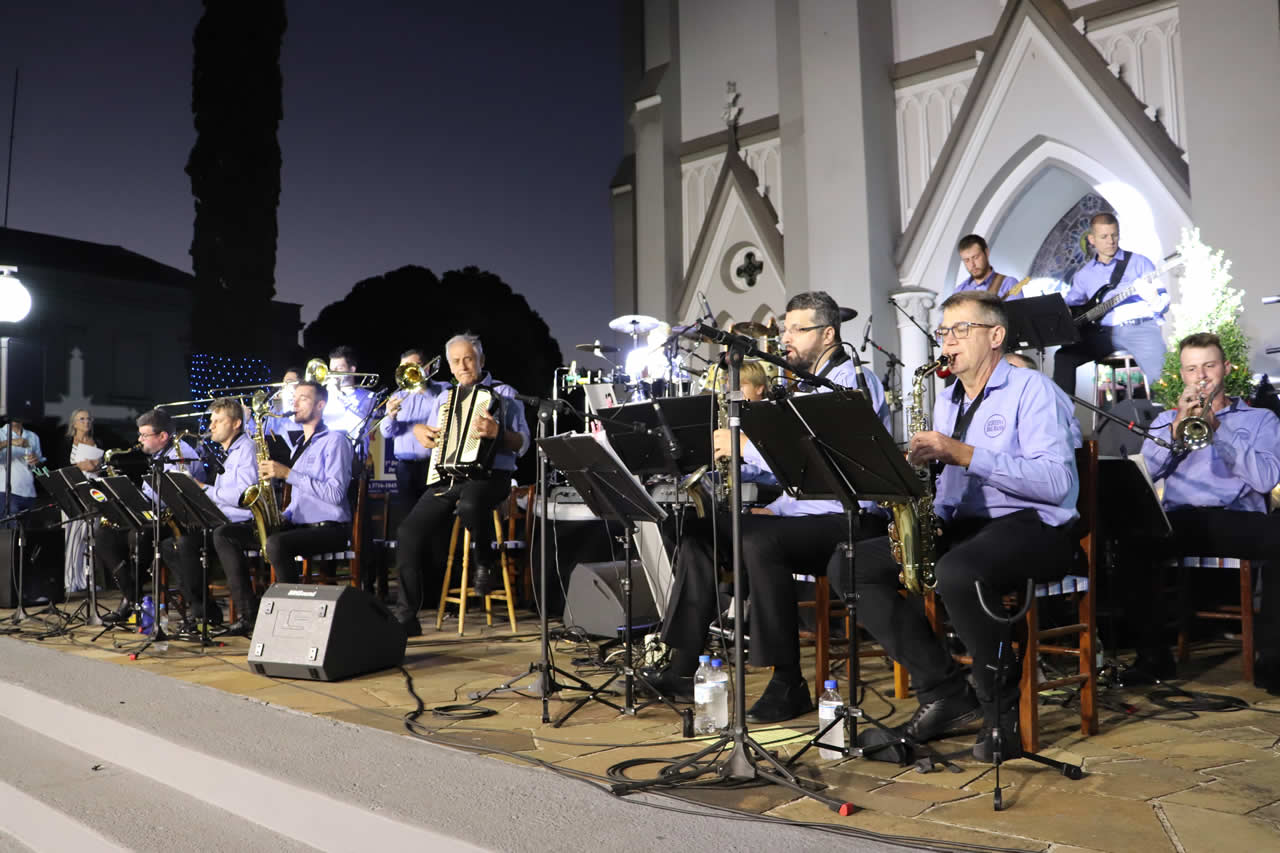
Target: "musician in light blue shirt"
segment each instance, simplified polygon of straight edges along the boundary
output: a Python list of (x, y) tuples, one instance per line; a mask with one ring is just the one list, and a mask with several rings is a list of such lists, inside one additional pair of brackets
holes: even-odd
[[(33, 470), (43, 462), (44, 458), (41, 447), (39, 436), (25, 427), (21, 420), (15, 419), (0, 429), (0, 477), (0, 510), (12, 514), (25, 510), (34, 505), (36, 496), (35, 482)], [(3, 524), (8, 527), (17, 525), (17, 520)]]
[(962, 238), (957, 245), (960, 260), (970, 275), (956, 287), (954, 292), (968, 291), (972, 290), (990, 292), (1006, 301), (1023, 298), (1022, 283), (1017, 277), (998, 273), (990, 266), (988, 245), (984, 238), (976, 234), (969, 234)]
[[(825, 567), (836, 545), (848, 537), (848, 521), (838, 501), (799, 500), (785, 494), (741, 519), (743, 562), (750, 591), (750, 652), (753, 666), (773, 666), (773, 678), (747, 714), (751, 722), (779, 722), (811, 711), (812, 698), (799, 666), (798, 619), (795, 573), (812, 574), (816, 567)], [(869, 372), (862, 373), (846, 353), (840, 334), (840, 308), (826, 292), (818, 291), (797, 294), (787, 303), (781, 338), (789, 365), (851, 389), (863, 388), (873, 409), (887, 426), (888, 410), (879, 380)], [(663, 630), (663, 640), (675, 650), (671, 666), (654, 677), (656, 690), (670, 697), (687, 700), (692, 694), (692, 678), (708, 627), (719, 611), (713, 567), (708, 557), (689, 559), (706, 545), (682, 542), (672, 594)], [(854, 539), (883, 534), (886, 518), (868, 501), (853, 519)], [(755, 447), (744, 441), (742, 460), (757, 469), (768, 470), (768, 465)], [(714, 454), (717, 458), (729, 455), (727, 430), (716, 432)], [(829, 389), (802, 387), (800, 393), (821, 392)]]
[(441, 424), (441, 408), (437, 408), (433, 423), (414, 425), (414, 432), (425, 447), (438, 454), (447, 429), (456, 429), (459, 416), (467, 410), (479, 386), (492, 393), (496, 411), (477, 406), (471, 428), (474, 436), (493, 442), (494, 456), (484, 475), (471, 478), (447, 477), (430, 486), (398, 528), (397, 558), (401, 597), (394, 612), (410, 637), (422, 633), (417, 614), (424, 603), (431, 537), (458, 516), (471, 534), (473, 552), (469, 579), (477, 595), (485, 595), (503, 584), (499, 560), (492, 546), (494, 539), (492, 510), (508, 496), (517, 459), (529, 449), (531, 438), (522, 403), (514, 399), (515, 389), (494, 379), (484, 368), (484, 351), (479, 337), (466, 333), (452, 337), (446, 344), (445, 355), (456, 384), (452, 397), (449, 423)]
[(295, 389), (295, 421), (302, 429), (302, 441), (295, 449), (289, 465), (272, 460), (258, 460), (259, 478), (283, 480), (292, 494), (283, 514), (285, 526), (268, 538), (266, 545), (267, 556), (278, 582), (297, 583), (301, 568), (296, 558), (321, 553), (344, 552), (348, 547), (351, 530), (351, 510), (348, 499), (348, 489), (352, 475), (353, 453), (352, 444), (345, 434), (326, 428), (322, 415), (328, 400), (327, 388), (317, 383), (303, 381)]
[[(425, 491), (428, 464), (432, 451), (421, 443), (413, 432), (417, 424), (435, 424), (440, 403), (449, 385), (426, 377), (425, 387), (419, 390), (394, 392), (387, 401), (385, 416), (378, 429), (386, 442), (386, 452), (394, 456), (397, 484), (397, 500), (406, 514), (412, 508)], [(400, 360), (401, 365), (426, 365), (425, 355), (420, 349), (410, 349), (403, 353)]]
[(327, 429), (346, 435), (351, 442), (358, 443), (361, 458), (366, 458), (368, 451), (368, 436), (363, 434), (370, 414), (375, 405), (374, 394), (366, 388), (358, 386), (354, 377), (339, 374), (358, 372), (358, 368), (354, 348), (347, 346), (339, 346), (330, 353), (329, 362), (330, 376), (325, 383), (329, 398), (325, 408), (324, 423)]
[(1119, 248), (1119, 222), (1113, 214), (1099, 213), (1092, 218), (1087, 237), (1095, 255), (1075, 273), (1065, 299), (1069, 306), (1083, 306), (1101, 292), (1101, 303), (1118, 296), (1131, 287), (1133, 292), (1100, 318), (1096, 326), (1081, 326), (1081, 340), (1060, 348), (1054, 357), (1054, 381), (1069, 394), (1076, 394), (1075, 375), (1079, 365), (1102, 358), (1116, 351), (1126, 351), (1133, 355), (1151, 384), (1159, 380), (1167, 350), (1161, 332), (1161, 322), (1170, 305), (1169, 293), (1155, 277), (1156, 267), (1147, 257)]
[[(165, 560), (178, 574), (177, 580), (186, 598), (191, 619), (207, 621), (211, 627), (221, 625), (223, 621), (221, 609), (209, 593), (200, 554), (206, 546), (215, 552), (226, 576), (231, 596), (239, 615), (227, 632), (234, 635), (245, 634), (256, 608), (245, 550), (255, 544), (250, 511), (240, 505), (241, 495), (259, 480), (254, 441), (244, 430), (244, 406), (233, 397), (215, 400), (210, 409), (209, 431), (211, 439), (223, 448), (222, 470), (205, 489), (206, 494), (230, 522), (210, 530), (207, 544), (199, 532), (189, 531), (179, 540), (166, 540)], [(180, 631), (193, 632), (198, 628), (194, 623), (180, 624)]]
[[(1151, 595), (1153, 576), (1158, 578), (1168, 560), (1187, 556), (1250, 559), (1263, 571), (1262, 606), (1255, 623), (1255, 685), (1280, 695), (1280, 582), (1273, 567), (1280, 566), (1280, 524), (1268, 511), (1268, 495), (1280, 480), (1280, 419), (1268, 409), (1250, 407), (1243, 399), (1226, 395), (1226, 381), (1233, 369), (1216, 334), (1198, 332), (1179, 342), (1179, 360), (1184, 389), (1175, 407), (1160, 413), (1150, 426), (1151, 433), (1176, 445), (1180, 427), (1193, 417), (1202, 419), (1211, 432), (1203, 447), (1168, 449), (1146, 439), (1141, 450), (1152, 479), (1164, 483), (1163, 505), (1172, 528), (1171, 538), (1130, 543), (1138, 554), (1126, 563), (1148, 559), (1149, 572), (1133, 571), (1127, 597), (1133, 613), (1143, 614), (1138, 624), (1137, 660), (1121, 674), (1126, 687), (1175, 677), (1175, 662), (1167, 640), (1164, 596)], [(1197, 573), (1193, 583), (1208, 573)]]
[[(928, 740), (984, 718), (983, 734), (973, 751), (978, 760), (991, 761), (992, 748), (988, 735), (996, 721), (997, 693), (992, 669), (1004, 627), (987, 617), (979, 602), (974, 581), (986, 583), (988, 600), (998, 603), (1002, 592), (1024, 588), (1026, 578), (1059, 579), (1073, 569), (1079, 484), (1069, 419), (1050, 381), (1037, 371), (1014, 368), (1002, 358), (1008, 321), (1002, 301), (986, 292), (961, 292), (945, 300), (937, 337), (957, 382), (939, 393), (934, 408), (934, 428), (910, 436), (908, 460), (914, 466), (942, 464), (932, 505), (944, 532), (936, 572), (938, 586), (955, 630), (973, 658), (974, 696), (951, 654), (937, 638), (918, 604), (900, 597), (899, 566), (891, 554), (887, 537), (858, 544), (855, 566), (860, 621), (884, 647), (888, 655), (908, 668), (921, 705), (902, 731), (915, 740)], [(1006, 681), (999, 689), (999, 717), (1006, 759), (1018, 755), (1016, 667), (1007, 659)]]

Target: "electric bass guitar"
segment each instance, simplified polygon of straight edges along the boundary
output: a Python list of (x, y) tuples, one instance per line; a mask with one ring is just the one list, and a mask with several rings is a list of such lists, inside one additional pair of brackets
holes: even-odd
[(1183, 261), (1180, 255), (1175, 254), (1147, 274), (1115, 288), (1107, 286), (1102, 287), (1085, 303), (1075, 306), (1069, 306), (1073, 316), (1073, 321), (1082, 336), (1098, 328), (1098, 322), (1116, 306), (1133, 296), (1144, 284), (1157, 280), (1170, 272), (1183, 266)]

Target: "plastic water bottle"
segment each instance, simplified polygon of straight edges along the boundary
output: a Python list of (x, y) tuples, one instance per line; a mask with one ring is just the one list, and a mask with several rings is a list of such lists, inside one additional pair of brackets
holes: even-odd
[(139, 633), (146, 634), (151, 634), (153, 626), (153, 600), (151, 595), (146, 595), (142, 601), (141, 610), (139, 617)]
[(160, 604), (157, 618), (159, 631), (156, 635), (158, 641), (154, 644), (157, 651), (167, 651), (168, 647), (168, 640), (170, 627), (168, 613), (165, 604)]
[[(837, 718), (839, 708), (843, 707), (844, 702), (837, 690), (837, 682), (831, 679), (824, 681), (825, 692), (819, 698), (818, 709), (819, 732)], [(845, 722), (842, 720), (820, 737), (819, 743), (841, 748), (845, 747)], [(835, 760), (845, 757), (840, 751), (819, 747), (819, 754), (822, 759)]]
[(711, 669), (710, 682), (713, 687), (711, 702), (711, 716), (715, 730), (723, 730), (729, 726), (729, 677), (721, 659), (716, 658), (711, 660)]
[(695, 700), (694, 721), (695, 733), (701, 735), (714, 733), (716, 729), (712, 715), (713, 694), (715, 690), (715, 684), (711, 681), (712, 673), (709, 655), (699, 655), (699, 661), (700, 665), (694, 675), (694, 696)]

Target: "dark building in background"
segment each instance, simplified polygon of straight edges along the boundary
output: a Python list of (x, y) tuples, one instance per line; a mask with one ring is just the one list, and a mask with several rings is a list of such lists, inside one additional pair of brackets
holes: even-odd
[[(25, 320), (0, 330), (0, 334), (39, 341), (43, 345), (46, 423), (65, 423), (73, 408), (89, 407), (100, 421), (121, 421), (158, 403), (189, 398), (196, 283), (192, 275), (123, 248), (0, 227), (0, 264), (18, 267), (17, 275), (32, 296), (33, 309)], [(278, 373), (297, 356), (297, 335), (301, 327), (299, 304), (272, 301), (270, 334), (256, 334), (248, 341), (234, 328), (226, 328), (226, 341), (252, 346)]]

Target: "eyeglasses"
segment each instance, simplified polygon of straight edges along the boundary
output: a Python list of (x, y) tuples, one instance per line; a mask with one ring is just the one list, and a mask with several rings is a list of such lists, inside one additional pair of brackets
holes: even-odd
[(137, 435), (141, 439), (148, 439), (156, 437), (159, 433), (152, 432), (146, 433), (139, 431)]
[(949, 334), (953, 334), (957, 340), (963, 340), (968, 338), (970, 329), (976, 327), (989, 328), (993, 328), (995, 324), (980, 323), (974, 322), (961, 322), (949, 327), (939, 327), (935, 329), (933, 335), (938, 342), (942, 343)]
[(832, 324), (818, 324), (814, 325), (801, 327), (787, 327), (785, 326), (780, 329), (780, 335), (795, 335), (812, 330), (821, 329), (831, 325)]

